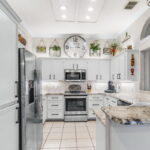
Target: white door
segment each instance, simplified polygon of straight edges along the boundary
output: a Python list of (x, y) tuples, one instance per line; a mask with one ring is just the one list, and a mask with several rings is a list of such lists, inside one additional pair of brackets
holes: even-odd
[(18, 59), (17, 55), (18, 56), (16, 44), (16, 38), (17, 40), (16, 31), (16, 24), (14, 23), (0, 10), (0, 101), (13, 101), (15, 100), (15, 96), (17, 92), (16, 88), (15, 81), (18, 81), (18, 67), (17, 69), (18, 63), (17, 61)]
[(110, 80), (110, 61), (108, 60), (101, 60), (99, 63), (99, 70), (98, 68), (99, 72), (99, 80), (107, 82)]
[(19, 128), (17, 123), (16, 122), (18, 118), (17, 119), (18, 113), (16, 109), (16, 107), (19, 105), (13, 105), (15, 106), (11, 106), (7, 108), (0, 110), (0, 149), (3, 150), (18, 150), (18, 143), (19, 139), (18, 137), (19, 133), (18, 135)]

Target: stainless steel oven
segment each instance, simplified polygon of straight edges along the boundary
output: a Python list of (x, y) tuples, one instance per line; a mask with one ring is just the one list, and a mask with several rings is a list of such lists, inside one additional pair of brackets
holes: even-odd
[(88, 117), (87, 106), (87, 95), (65, 95), (65, 121), (87, 121)]
[(86, 70), (84, 69), (80, 69), (76, 70), (72, 69), (68, 69), (64, 71), (65, 73), (65, 81), (85, 81), (86, 79)]

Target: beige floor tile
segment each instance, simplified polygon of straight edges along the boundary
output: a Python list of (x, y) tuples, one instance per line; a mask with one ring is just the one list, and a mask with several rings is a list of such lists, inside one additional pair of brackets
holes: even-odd
[(81, 147), (76, 150), (94, 150), (94, 148), (92, 147)]
[(64, 128), (70, 128), (75, 127), (75, 123), (68, 123), (70, 122), (64, 124)]
[(53, 125), (54, 129), (55, 128), (59, 127), (57, 128), (63, 128), (64, 124), (64, 122), (54, 122)]
[(51, 148), (59, 148), (60, 146), (61, 140), (47, 140), (45, 144), (44, 145), (44, 149)]
[(76, 140), (62, 140), (61, 143), (61, 148), (73, 148), (77, 146), (76, 144)]
[(92, 142), (90, 139), (77, 139), (77, 146), (80, 147), (93, 147)]
[(78, 133), (82, 132), (86, 132), (87, 134), (88, 130), (86, 127), (76, 127), (76, 132), (80, 132)]
[(52, 128), (50, 132), (51, 133), (62, 133), (63, 129), (64, 128)]
[(92, 132), (91, 131), (90, 136), (92, 139), (95, 138), (96, 138), (96, 133)]
[(92, 144), (93, 142), (94, 147), (96, 147), (96, 139), (92, 139)]
[(69, 132), (67, 133), (63, 133), (62, 139), (64, 140), (65, 139), (76, 139), (76, 137), (75, 132), (70, 132), (72, 133)]
[(71, 132), (75, 133), (75, 128), (64, 128), (63, 132), (66, 133)]
[(56, 133), (58, 132), (49, 134), (48, 138), (46, 139), (51, 140), (61, 140), (62, 134), (63, 133)]
[(60, 148), (60, 150), (77, 150), (77, 148)]
[(96, 125), (96, 121), (90, 121), (86, 123), (88, 127), (95, 127)]
[(78, 140), (79, 139), (90, 139), (90, 137), (88, 133), (84, 132), (82, 133), (83, 132), (79, 133), (79, 131), (76, 135)]
[(86, 127), (86, 123), (82, 122), (78, 122), (80, 123), (75, 123), (75, 126), (78, 127)]

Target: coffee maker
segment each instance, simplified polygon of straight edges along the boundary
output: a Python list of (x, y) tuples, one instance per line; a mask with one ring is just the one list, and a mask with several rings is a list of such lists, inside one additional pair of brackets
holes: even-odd
[(113, 83), (113, 81), (108, 81), (108, 89), (104, 91), (107, 93), (116, 93), (116, 91), (115, 87)]

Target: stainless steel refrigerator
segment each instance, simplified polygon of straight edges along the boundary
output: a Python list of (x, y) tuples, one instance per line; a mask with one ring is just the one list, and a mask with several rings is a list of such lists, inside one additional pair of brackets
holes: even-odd
[(42, 143), (43, 128), (42, 121), (42, 102), (40, 94), (40, 86), (39, 73), (37, 69), (36, 71), (36, 57), (31, 53), (23, 48), (19, 49), (19, 98), (19, 140), (20, 138), (19, 146), (19, 150), (40, 150)]

